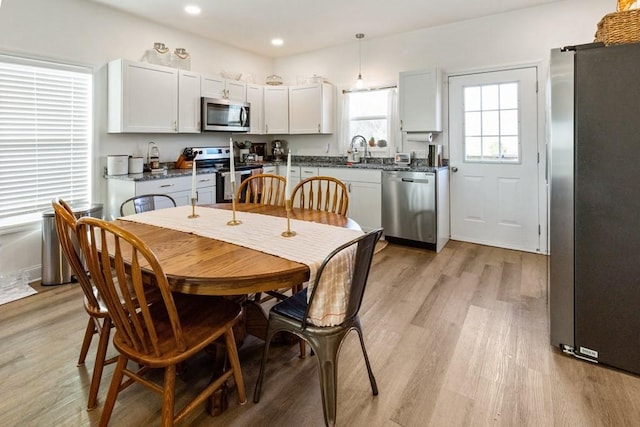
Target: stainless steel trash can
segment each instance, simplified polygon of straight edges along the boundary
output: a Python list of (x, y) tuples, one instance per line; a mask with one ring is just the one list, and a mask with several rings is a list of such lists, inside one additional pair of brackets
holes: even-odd
[[(57, 285), (72, 282), (72, 272), (69, 264), (61, 248), (56, 228), (55, 221), (54, 210), (43, 212), (42, 229), (42, 277), (41, 284), (46, 286), (51, 285)], [(99, 218), (103, 217), (103, 204), (94, 204), (89, 206), (72, 207), (73, 212), (76, 217), (89, 216)]]

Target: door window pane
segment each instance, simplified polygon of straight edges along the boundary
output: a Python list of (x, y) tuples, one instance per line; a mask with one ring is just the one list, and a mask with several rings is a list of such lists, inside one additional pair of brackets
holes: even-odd
[(497, 84), (464, 87), (464, 121), (465, 161), (482, 162), (489, 162), (520, 163), (519, 114), (519, 100), (518, 96), (519, 86), (518, 82), (510, 82)]

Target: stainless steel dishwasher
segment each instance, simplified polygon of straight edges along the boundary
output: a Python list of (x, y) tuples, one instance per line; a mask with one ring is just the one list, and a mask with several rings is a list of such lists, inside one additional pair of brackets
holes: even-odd
[(437, 239), (436, 212), (436, 177), (434, 172), (382, 171), (382, 223), (386, 240), (391, 241), (395, 238), (431, 244), (435, 244)]

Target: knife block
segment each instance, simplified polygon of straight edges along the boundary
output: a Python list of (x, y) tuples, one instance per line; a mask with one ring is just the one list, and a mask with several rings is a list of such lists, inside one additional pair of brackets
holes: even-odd
[(176, 169), (191, 169), (193, 166), (193, 160), (186, 160), (186, 158), (182, 155), (181, 154), (176, 162)]

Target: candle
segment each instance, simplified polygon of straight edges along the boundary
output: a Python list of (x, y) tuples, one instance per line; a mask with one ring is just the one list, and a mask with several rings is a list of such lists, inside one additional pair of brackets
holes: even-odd
[(192, 187), (191, 196), (192, 200), (197, 198), (196, 191), (196, 162), (194, 159), (192, 162)]
[(231, 137), (230, 138), (230, 181), (231, 183), (235, 183), (235, 169), (233, 141)]
[(291, 152), (289, 149), (287, 159), (286, 177), (285, 198), (290, 201), (291, 197), (290, 191), (291, 189), (290, 185), (291, 161)]

